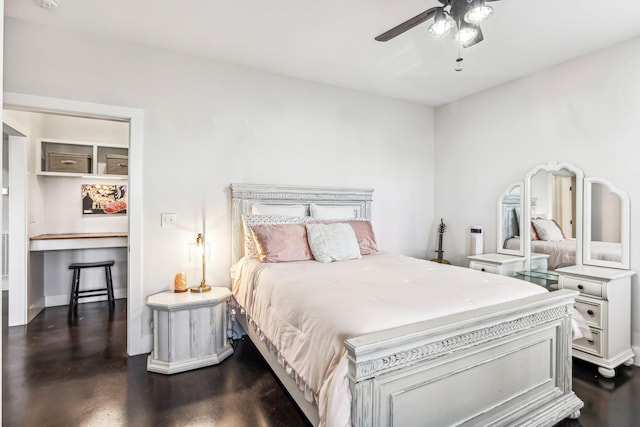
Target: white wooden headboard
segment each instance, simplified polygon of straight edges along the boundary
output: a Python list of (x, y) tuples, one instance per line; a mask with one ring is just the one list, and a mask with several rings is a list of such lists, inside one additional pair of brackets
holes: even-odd
[(329, 187), (291, 186), (234, 183), (230, 185), (232, 204), (232, 265), (242, 258), (244, 249), (244, 232), (242, 222), (242, 215), (251, 213), (251, 207), (255, 204), (288, 205), (293, 204), (306, 206), (308, 215), (310, 203), (327, 206), (334, 206), (345, 205), (352, 206), (358, 211), (357, 217), (371, 219), (371, 205), (373, 189)]

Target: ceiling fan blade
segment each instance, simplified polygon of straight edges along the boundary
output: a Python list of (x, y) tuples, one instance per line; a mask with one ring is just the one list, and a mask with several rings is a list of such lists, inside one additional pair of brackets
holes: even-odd
[(478, 28), (478, 33), (476, 37), (470, 41), (466, 43), (463, 44), (463, 47), (466, 48), (473, 46), (478, 43), (484, 40), (483, 34), (481, 29), (478, 25), (477, 30)]
[(405, 32), (419, 24), (424, 22), (433, 17), (435, 14), (437, 7), (433, 7), (422, 13), (406, 21), (395, 27), (376, 37), (375, 36), (375, 40), (385, 42)]

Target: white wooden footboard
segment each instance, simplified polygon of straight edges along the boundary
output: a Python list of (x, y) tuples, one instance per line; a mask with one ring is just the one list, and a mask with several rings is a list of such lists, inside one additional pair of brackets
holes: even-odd
[(354, 426), (371, 427), (384, 426), (515, 425), (549, 426), (566, 417), (577, 417), (583, 404), (571, 389), (571, 318), (576, 291), (556, 291), (515, 301), (353, 338), (345, 342), (349, 359), (349, 378), (353, 397), (352, 420)]

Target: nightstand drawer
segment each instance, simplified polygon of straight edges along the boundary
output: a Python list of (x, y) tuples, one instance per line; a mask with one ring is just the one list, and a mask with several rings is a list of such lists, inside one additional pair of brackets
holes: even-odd
[(604, 308), (603, 303), (597, 302), (586, 301), (582, 299), (576, 299), (574, 306), (579, 313), (583, 316), (589, 326), (592, 326), (598, 328), (602, 328), (602, 319)]
[(573, 348), (578, 350), (598, 356), (602, 356), (601, 331), (590, 328), (594, 339), (589, 340), (582, 338), (573, 342)]
[(599, 281), (595, 281), (579, 278), (570, 277), (564, 276), (560, 276), (560, 287), (562, 288), (576, 290), (583, 294), (597, 297), (601, 298), (603, 295), (603, 289), (604, 283)]
[(492, 264), (484, 263), (473, 261), (470, 264), (470, 268), (472, 269), (490, 273), (495, 274), (499, 274), (499, 266)]

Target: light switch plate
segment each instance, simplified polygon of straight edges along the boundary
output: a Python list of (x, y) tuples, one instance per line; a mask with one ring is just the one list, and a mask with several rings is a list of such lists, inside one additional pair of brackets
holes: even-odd
[(176, 227), (177, 219), (177, 214), (173, 213), (161, 213), (161, 227), (164, 228), (174, 228)]

